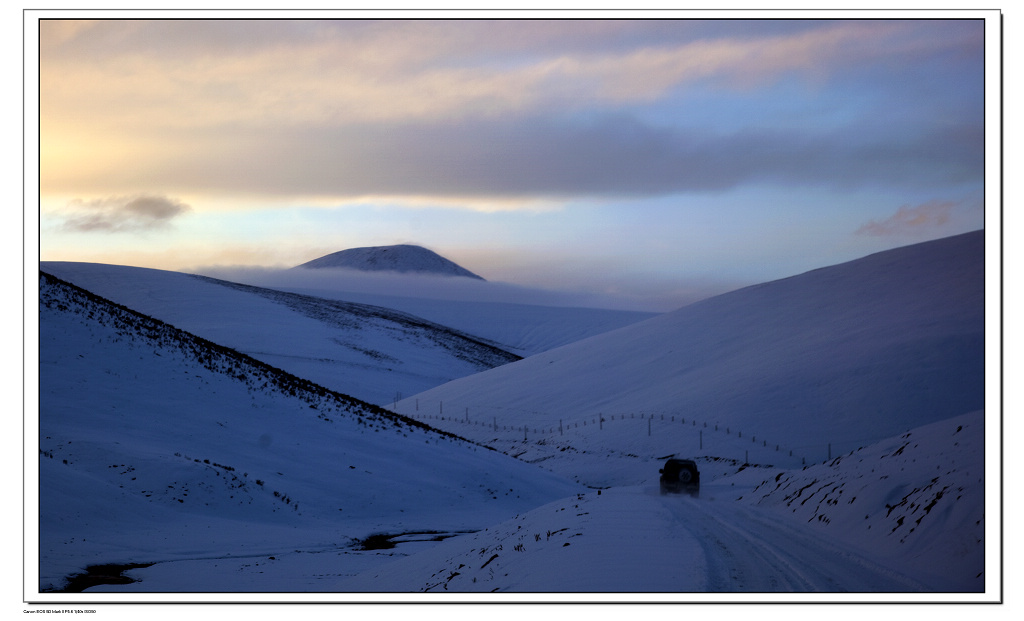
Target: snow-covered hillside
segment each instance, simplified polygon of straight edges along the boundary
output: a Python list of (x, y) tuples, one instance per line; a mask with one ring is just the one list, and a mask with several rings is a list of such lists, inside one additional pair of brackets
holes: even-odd
[[(513, 353), (526, 357), (654, 317), (657, 313), (582, 307), (550, 306), (518, 303), (436, 299), (346, 291), (294, 288), (298, 292), (303, 292), (327, 299), (337, 299), (398, 310), (475, 336)], [(284, 281), (274, 288), (293, 290)]]
[(411, 394), (478, 371), (517, 360), (519, 356), (481, 338), (404, 313), (380, 307), (319, 298), (249, 286), (175, 272), (132, 267), (82, 263), (44, 262), (41, 269), (101, 296), (335, 390), (378, 404), (393, 402), (397, 394)]
[(390, 246), (355, 248), (335, 252), (299, 265), (297, 268), (306, 269), (340, 268), (367, 271), (390, 271), (402, 273), (423, 273), (448, 276), (466, 277), (480, 280), (484, 279), (436, 253), (420, 246), (412, 245), (396, 245)]
[(787, 514), (826, 537), (862, 547), (890, 567), (903, 567), (942, 591), (982, 591), (985, 584), (985, 536), (986, 524), (984, 412), (973, 412), (918, 428), (857, 451), (805, 469), (778, 472), (744, 496), (743, 500)]
[(419, 274), (401, 274), (389, 272), (359, 272), (352, 270), (309, 270), (244, 267), (208, 267), (200, 270), (200, 274), (221, 280), (323, 298), (383, 307), (401, 311), (478, 337), (525, 357), (655, 316), (660, 313), (643, 310), (623, 310), (622, 301), (610, 296), (582, 295), (566, 292), (528, 288), (507, 283)]
[[(829, 458), (924, 424), (984, 408), (985, 347), (984, 294), (984, 231), (891, 250), (848, 263), (721, 295), (660, 316), (449, 383), (398, 403), (398, 411), (516, 454), (593, 485), (633, 484), (649, 476), (651, 459), (671, 453), (706, 454), (780, 466), (800, 466)], [(638, 466), (597, 467), (598, 454), (633, 455)], [(579, 459), (596, 463), (580, 468)]]
[[(719, 593), (748, 593), (765, 602), (789, 593), (898, 593), (901, 600), (932, 601), (936, 593), (954, 593), (956, 601), (999, 596), (1001, 516), (987, 487), (1000, 473), (985, 471), (986, 443), (985, 404), (984, 231), (895, 250), (730, 293), (445, 384), (378, 409), (237, 351), (276, 342), (286, 352), (288, 334), (317, 334), (336, 301), (185, 276), (69, 263), (63, 267), (132, 309), (116, 308), (95, 295), (42, 278), (40, 304), (40, 586), (57, 588), (88, 565), (108, 564), (137, 582), (91, 586), (87, 593), (109, 598), (170, 591), (214, 593), (330, 592), (336, 602), (349, 593), (479, 593), (477, 601), (501, 601), (509, 593), (581, 593), (577, 601), (608, 594), (643, 593), (665, 601), (726, 601)], [(658, 469), (671, 456), (694, 459), (700, 470), (700, 498), (659, 495)], [(135, 312), (144, 308), (185, 318), (212, 334), (248, 336), (232, 344), (198, 338)]]
[[(91, 565), (196, 561), (221, 566), (202, 578), (207, 590), (219, 584), (209, 579), (234, 563), (224, 579), (246, 580), (251, 564), (275, 560), (289, 565), (310, 555), (323, 555), (275, 586), (281, 590), (316, 590), (316, 584), (361, 570), (387, 557), (361, 550), (370, 536), (430, 533), (428, 539), (481, 528), (516, 513), (578, 491), (579, 487), (537, 468), (346, 397), (43, 275), (40, 280), (39, 553), (40, 589), (62, 588), (67, 578)], [(251, 581), (239, 590), (261, 590), (268, 585)], [(148, 582), (149, 589), (167, 590), (172, 583)]]

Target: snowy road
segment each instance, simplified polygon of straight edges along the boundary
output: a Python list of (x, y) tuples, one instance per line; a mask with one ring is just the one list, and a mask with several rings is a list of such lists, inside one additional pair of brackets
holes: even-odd
[(686, 497), (663, 496), (658, 499), (671, 513), (678, 528), (699, 542), (706, 561), (707, 592), (919, 592), (928, 589), (922, 585), (874, 563), (821, 537), (810, 527), (802, 528), (762, 511), (731, 501), (697, 500)]

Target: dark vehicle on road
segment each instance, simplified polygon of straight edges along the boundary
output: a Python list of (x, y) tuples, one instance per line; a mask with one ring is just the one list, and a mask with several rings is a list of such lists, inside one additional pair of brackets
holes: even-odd
[(671, 458), (667, 461), (660, 471), (660, 494), (677, 493), (686, 493), (694, 497), (699, 497), (700, 477), (696, 463), (691, 460)]

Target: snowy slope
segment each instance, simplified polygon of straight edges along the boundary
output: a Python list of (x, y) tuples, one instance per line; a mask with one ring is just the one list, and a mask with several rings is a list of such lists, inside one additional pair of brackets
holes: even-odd
[(934, 423), (804, 470), (778, 472), (744, 497), (751, 503), (785, 513), (831, 539), (859, 545), (890, 566), (904, 566), (940, 591), (983, 591), (985, 583), (985, 514), (984, 412), (975, 412)]
[[(920, 425), (984, 408), (984, 231), (874, 254), (856, 261), (729, 293), (635, 324), (443, 385), (398, 403), (398, 411), (495, 446), (571, 476), (585, 471), (588, 485), (639, 483), (654, 457), (677, 452), (788, 466), (820, 461)], [(618, 460), (601, 471), (579, 467), (575, 460), (608, 455), (634, 456), (635, 467)]]
[[(236, 579), (247, 590), (266, 588), (246, 568), (269, 558), (300, 567), (278, 589), (315, 591), (324, 579), (354, 573), (388, 557), (362, 551), (359, 542), (379, 533), (431, 532), (431, 539), (479, 528), (581, 489), (544, 471), (346, 397), (48, 277), (40, 277), (39, 588), (61, 588), (67, 577), (95, 564), (189, 562), (211, 563), (200, 590), (215, 590)], [(176, 582), (150, 582), (146, 588), (164, 591)], [(314, 563), (301, 563), (306, 555), (319, 555)]]
[(318, 297), (395, 309), (487, 340), (524, 357), (656, 316), (655, 312), (618, 309), (620, 300), (599, 296), (584, 296), (563, 292), (528, 288), (505, 283), (427, 275), (415, 275), (386, 272), (359, 272), (352, 270), (316, 270), (210, 267), (200, 270), (201, 274), (222, 280)]
[(413, 245), (388, 246), (353, 248), (329, 254), (302, 264), (295, 267), (303, 269), (341, 268), (367, 271), (390, 271), (402, 273), (422, 273), (449, 276), (464, 277), (481, 280), (485, 279), (428, 249)]
[(658, 313), (581, 307), (551, 306), (516, 303), (436, 299), (346, 291), (333, 291), (322, 289), (291, 288), (282, 283), (278, 288), (322, 297), (378, 306), (398, 310), (476, 336), (513, 353), (526, 357), (653, 317)]
[(397, 394), (411, 394), (468, 374), (517, 360), (519, 356), (469, 334), (404, 313), (388, 309), (269, 290), (175, 272), (122, 266), (81, 263), (43, 262), (40, 269), (118, 303), (331, 388), (377, 404), (392, 402)]

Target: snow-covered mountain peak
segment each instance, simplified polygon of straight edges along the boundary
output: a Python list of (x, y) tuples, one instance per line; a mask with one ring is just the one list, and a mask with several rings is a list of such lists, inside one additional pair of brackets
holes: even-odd
[(332, 253), (297, 266), (301, 268), (345, 268), (366, 271), (390, 271), (404, 273), (418, 273), (449, 276), (459, 276), (482, 280), (483, 278), (432, 251), (417, 245), (395, 245), (385, 246), (354, 248)]

